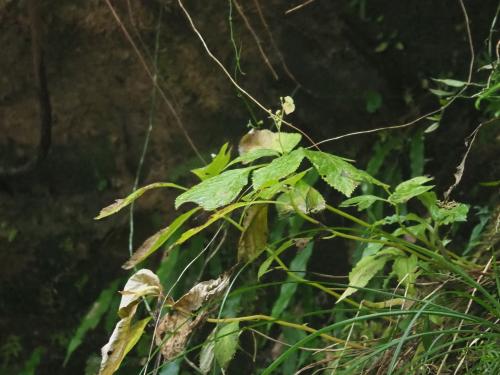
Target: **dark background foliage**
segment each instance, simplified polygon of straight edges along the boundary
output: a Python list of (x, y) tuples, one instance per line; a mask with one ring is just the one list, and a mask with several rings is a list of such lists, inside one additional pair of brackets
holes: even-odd
[[(48, 158), (38, 169), (22, 177), (0, 178), (0, 326), (3, 365), (24, 362), (36, 347), (47, 348), (37, 374), (80, 373), (90, 353), (96, 353), (107, 338), (102, 329), (91, 332), (65, 369), (61, 368), (68, 339), (101, 289), (118, 276), (126, 273), (119, 267), (127, 258), (128, 219), (125, 214), (98, 223), (92, 220), (101, 207), (131, 191), (148, 123), (152, 82), (105, 1), (58, 1), (42, 1), (43, 28), (48, 80), (53, 107), (53, 142)], [(260, 2), (267, 26), (262, 23), (254, 1), (240, 1), (245, 15), (260, 39), (265, 52), (279, 79), (275, 79), (261, 57), (256, 43), (240, 15), (233, 9), (235, 43), (241, 50), (239, 83), (269, 108), (278, 106), (278, 97), (293, 94), (298, 108), (291, 120), (316, 140), (351, 132), (405, 122), (439, 106), (438, 100), (424, 86), (430, 77), (449, 77), (466, 80), (470, 56), (463, 14), (457, 1), (339, 1), (317, 0), (290, 14), (284, 14), (295, 2), (276, 0)], [(254, 107), (250, 111), (218, 67), (210, 60), (174, 1), (166, 1), (161, 25), (158, 67), (161, 86), (174, 105), (189, 136), (206, 157), (226, 141), (235, 142), (247, 129), (248, 118), (264, 119), (264, 114)], [(20, 163), (30, 157), (38, 140), (37, 117), (31, 62), (29, 25), (25, 1), (0, 1), (0, 160), (3, 165)], [(154, 127), (140, 183), (174, 180), (190, 183), (187, 170), (200, 164), (161, 97), (154, 111)], [(446, 111), (440, 128), (425, 138), (425, 173), (435, 176), (438, 192), (442, 192), (453, 182), (453, 173), (465, 150), (464, 140), (478, 124), (480, 113), (460, 99)], [(469, 157), (464, 178), (453, 197), (473, 204), (486, 204), (493, 198), (492, 190), (479, 186), (477, 182), (498, 179), (498, 138), (492, 130), (483, 130)], [(185, 3), (210, 47), (230, 71), (234, 70), (235, 56), (228, 28), (228, 1), (189, 1)], [(112, 1), (130, 34), (142, 51), (154, 49), (159, 2), (134, 1)], [(136, 246), (173, 215), (172, 196), (162, 191), (146, 196), (137, 203)], [(366, 166), (379, 135), (369, 134), (324, 144), (323, 149), (355, 159), (361, 167)], [(475, 48), (482, 49), (489, 32), (496, 1), (466, 1)], [(349, 271), (347, 249), (339, 249), (333, 262), (331, 253), (318, 250), (312, 265), (320, 272), (343, 274)], [(405, 156), (409, 141), (425, 124), (383, 135), (397, 138), (397, 146), (391, 152), (391, 163), (402, 163), (403, 178), (410, 177)], [(5, 354), (13, 340), (18, 341), (20, 350)], [(278, 49), (272, 47), (269, 31)]]

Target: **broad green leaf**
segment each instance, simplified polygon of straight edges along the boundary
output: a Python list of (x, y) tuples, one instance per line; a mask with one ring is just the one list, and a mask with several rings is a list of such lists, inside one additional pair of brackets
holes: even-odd
[(254, 205), (248, 208), (243, 219), (243, 231), (240, 238), (238, 248), (238, 262), (250, 262), (260, 255), (260, 253), (264, 250), (267, 243), (268, 235), (268, 204), (262, 205)]
[(72, 336), (67, 348), (66, 355), (63, 366), (65, 366), (69, 360), (73, 352), (79, 347), (88, 331), (94, 329), (99, 323), (103, 315), (107, 312), (112, 300), (115, 295), (118, 285), (118, 279), (110, 284), (107, 288), (102, 291), (88, 312), (83, 318), (74, 335)]
[[(271, 315), (278, 319), (289, 304), (297, 289), (297, 280), (289, 276), (288, 277), (285, 283), (281, 285), (279, 297), (274, 304), (272, 310)], [(290, 264), (290, 269), (296, 276), (303, 277), (305, 273), (303, 270), (306, 270), (308, 261), (312, 253), (313, 247), (313, 242), (309, 242), (304, 249), (300, 250)]]
[(368, 283), (385, 265), (389, 261), (402, 254), (402, 251), (392, 248), (384, 249), (373, 255), (362, 258), (356, 265), (349, 274), (349, 285), (353, 285), (348, 287), (338, 299), (337, 303), (341, 301), (356, 292), (360, 288), (365, 287)]
[(291, 176), (269, 186), (263, 188), (257, 192), (256, 197), (263, 199), (271, 199), (280, 192), (287, 190), (291, 187), (295, 186), (295, 184), (302, 180), (307, 173), (312, 169), (310, 168), (306, 170), (292, 175)]
[(418, 261), (417, 257), (413, 254), (409, 256), (400, 256), (396, 258), (393, 264), (393, 271), (397, 278), (400, 283), (401, 283), (411, 291), (414, 289), (414, 284), (418, 275), (417, 274)]
[(458, 88), (462, 87), (468, 84), (467, 83), (467, 82), (451, 79), (439, 79), (433, 78), (431, 79), (437, 82), (442, 83), (448, 86)]
[(300, 148), (273, 160), (270, 164), (257, 170), (253, 174), (253, 186), (255, 190), (267, 186), (277, 183), (281, 179), (295, 172), (299, 167), (301, 162), (304, 157), (304, 153), (302, 148)]
[(214, 353), (215, 343), (214, 339), (217, 326), (210, 334), (205, 342), (202, 347), (200, 352), (199, 367), (201, 371), (204, 375), (209, 373), (212, 368), (212, 364), (214, 359)]
[(130, 204), (142, 195), (148, 190), (159, 188), (168, 187), (175, 188), (181, 190), (186, 190), (185, 188), (179, 185), (172, 183), (153, 183), (137, 190), (125, 198), (123, 199), (118, 199), (112, 204), (102, 209), (97, 217), (95, 217), (95, 221), (111, 215), (119, 211)]
[(210, 211), (226, 205), (232, 202), (238, 195), (248, 181), (248, 176), (250, 172), (254, 167), (230, 170), (203, 181), (177, 197), (175, 203), (176, 208), (187, 202), (193, 202), (199, 205), (205, 210)]
[(121, 268), (130, 269), (148, 257), (163, 245), (185, 222), (196, 212), (201, 208), (197, 207), (179, 216), (167, 227), (161, 230), (149, 238), (135, 251), (131, 257)]
[(266, 130), (252, 130), (242, 138), (239, 143), (239, 151), (240, 155), (243, 155), (257, 149), (268, 149), (276, 151), (280, 153), (287, 153), (294, 149), (299, 144), (302, 137), (299, 133), (295, 133), (277, 132), (277, 133)]
[(246, 164), (250, 163), (260, 158), (267, 157), (275, 157), (280, 155), (276, 150), (266, 149), (254, 149), (236, 158), (229, 163), (228, 166), (231, 166), (237, 163), (241, 163)]
[(161, 294), (162, 288), (160, 281), (156, 275), (151, 271), (147, 269), (141, 269), (131, 276), (126, 283), (123, 291), (121, 292), (122, 296), (119, 307), (118, 314), (121, 318), (124, 318), (135, 313), (135, 309), (141, 298), (147, 296), (153, 295), (157, 296)]
[(301, 212), (308, 214), (309, 213), (315, 213), (323, 210), (326, 206), (325, 200), (319, 192), (307, 183), (301, 180), (296, 183), (291, 189), (291, 190), (282, 194), (277, 200), (278, 204), (276, 206), (280, 215), (288, 214), (293, 212), (297, 209)]
[(343, 194), (350, 197), (357, 186), (362, 182), (366, 182), (385, 187), (387, 186), (365, 172), (356, 168), (351, 164), (339, 157), (319, 151), (314, 151), (306, 150), (305, 153), (306, 157), (308, 158), (324, 181)]
[(469, 208), (469, 206), (465, 204), (452, 201), (450, 202), (442, 202), (438, 200), (434, 192), (427, 192), (418, 196), (418, 198), (428, 210), (432, 219), (439, 225), (448, 225), (454, 222), (462, 222), (466, 221)]
[(221, 147), (218, 153), (209, 164), (203, 167), (192, 170), (191, 172), (198, 176), (202, 181), (220, 174), (226, 167), (229, 163), (231, 151), (228, 147), (228, 142)]
[(384, 199), (373, 195), (363, 195), (355, 197), (346, 200), (341, 203), (339, 207), (347, 207), (356, 206), (358, 210), (359, 211), (364, 210), (370, 207), (374, 202), (379, 201), (385, 201)]
[(414, 197), (418, 196), (432, 189), (435, 185), (423, 185), (432, 180), (432, 178), (424, 176), (419, 176), (403, 182), (398, 185), (395, 190), (394, 193), (389, 196), (389, 201), (396, 204), (401, 203), (405, 203), (410, 199)]
[(229, 364), (236, 352), (238, 344), (239, 328), (239, 322), (230, 322), (232, 323), (225, 324), (218, 328), (215, 334), (215, 342), (214, 351), (215, 357), (220, 367), (225, 369)]

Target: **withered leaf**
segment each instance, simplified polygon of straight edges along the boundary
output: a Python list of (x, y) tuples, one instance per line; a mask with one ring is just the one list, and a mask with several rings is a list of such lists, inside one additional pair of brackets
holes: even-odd
[(149, 238), (135, 251), (131, 257), (121, 268), (130, 269), (145, 259), (157, 250), (180, 228), (194, 213), (201, 208), (197, 207), (179, 216), (167, 227), (161, 230)]
[(191, 316), (180, 311), (174, 310), (165, 315), (158, 326), (156, 337), (156, 341), (157, 345), (161, 346), (161, 352), (163, 357), (167, 360), (174, 358), (183, 351), (187, 343), (189, 337), (192, 332), (201, 322), (204, 318), (206, 314), (200, 314), (193, 320)]
[(173, 358), (182, 352), (192, 331), (203, 321), (206, 314), (205, 312), (199, 312), (194, 321), (191, 313), (195, 312), (212, 299), (220, 295), (227, 287), (229, 283), (229, 274), (225, 273), (216, 279), (202, 282), (196, 285), (176, 302), (172, 306), (172, 310), (163, 317), (157, 330), (156, 337), (157, 345), (161, 346), (161, 351), (163, 356), (166, 360)]
[(144, 296), (155, 295), (160, 295), (162, 292), (162, 288), (158, 276), (148, 269), (141, 269), (129, 278), (122, 292), (121, 291), (122, 296), (119, 307), (118, 314), (121, 318), (124, 318), (135, 313), (135, 308), (138, 303), (140, 298)]
[(239, 143), (239, 154), (242, 155), (258, 149), (267, 149), (277, 151), (281, 153), (287, 153), (289, 152), (298, 145), (301, 139), (301, 135), (297, 133), (290, 133), (282, 132), (276, 133), (266, 129), (262, 130), (252, 130), (244, 136), (241, 139)]
[(151, 318), (147, 318), (131, 324), (134, 314), (132, 314), (122, 319), (117, 323), (113, 332), (107, 344), (103, 346), (101, 350), (102, 358), (99, 375), (110, 375), (117, 371), (126, 354), (132, 349), (141, 337), (145, 327)]
[(111, 215), (119, 211), (130, 204), (142, 195), (147, 191), (155, 188), (170, 187), (182, 190), (186, 190), (186, 189), (176, 184), (170, 183), (164, 183), (158, 182), (143, 187), (135, 191), (125, 198), (121, 199), (117, 199), (114, 203), (102, 209), (98, 215), (94, 220), (98, 220)]
[(220, 295), (225, 290), (229, 283), (229, 274), (223, 273), (219, 278), (198, 283), (179, 299), (173, 306), (177, 310), (193, 312), (196, 311), (211, 299)]
[(243, 223), (244, 230), (239, 240), (238, 253), (238, 261), (245, 262), (253, 260), (264, 250), (267, 243), (268, 233), (268, 205), (266, 204), (252, 206), (247, 209)]

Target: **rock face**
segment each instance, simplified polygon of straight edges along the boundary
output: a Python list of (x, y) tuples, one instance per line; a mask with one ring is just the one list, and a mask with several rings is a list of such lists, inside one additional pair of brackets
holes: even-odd
[[(159, 2), (110, 2), (122, 23), (118, 23), (106, 1), (43, 1), (41, 6), (48, 81), (53, 107), (53, 138), (49, 156), (41, 167), (26, 176), (0, 179), (0, 331), (4, 340), (18, 336), (27, 354), (38, 346), (53, 347), (40, 365), (41, 373), (57, 373), (64, 356), (66, 340), (102, 287), (121, 274), (119, 267), (127, 257), (127, 214), (96, 224), (92, 219), (101, 208), (132, 190), (148, 127), (153, 126), (139, 183), (185, 179), (188, 170), (201, 164), (190, 143), (194, 144), (205, 158), (227, 139), (233, 142), (247, 131), (247, 122), (268, 119), (246, 97), (239, 98), (235, 89), (205, 51), (175, 1)], [(297, 108), (292, 121), (317, 140), (349, 132), (397, 123), (437, 105), (421, 87), (421, 79), (450, 73), (466, 77), (468, 53), (460, 7), (419, 1), (371, 4), (365, 10), (349, 7), (349, 1), (317, 1), (289, 13), (289, 1), (255, 1), (238, 2), (232, 10), (233, 44), (229, 24), (228, 2), (184, 2), (214, 55), (236, 76), (237, 81), (266, 107), (276, 108), (280, 96), (293, 94)], [(24, 2), (0, 1), (0, 163), (20, 163), (29, 158), (38, 141), (37, 109), (33, 84), (29, 24)], [(463, 138), (474, 128), (476, 114), (458, 112), (445, 121), (454, 122), (453, 130), (445, 130), (429, 148), (432, 171), (443, 184), (449, 180), (460, 156)], [(173, 213), (171, 193), (156, 193), (144, 197), (137, 203), (136, 240), (138, 245)], [(490, 18), (496, 7), (495, 1), (482, 1), (480, 5), (471, 2), (469, 12), (476, 44), (483, 41), (489, 32)], [(323, 146), (365, 163), (376, 135)], [(103, 341), (98, 334), (67, 367), (80, 370), (88, 355)], [(471, 158), (474, 166), (491, 157), (495, 148), (490, 146)], [(157, 67), (160, 92), (154, 92), (150, 74)], [(453, 151), (443, 156), (439, 139), (446, 140)], [(472, 170), (478, 178), (489, 179), (488, 171)], [(240, 51), (240, 70), (235, 67), (235, 51)], [(22, 356), (10, 359), (22, 363), (26, 358)], [(442, 164), (448, 169), (440, 176)]]

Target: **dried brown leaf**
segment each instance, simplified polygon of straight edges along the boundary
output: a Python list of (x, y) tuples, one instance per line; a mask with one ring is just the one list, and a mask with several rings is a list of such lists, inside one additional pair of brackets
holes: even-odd
[(264, 250), (267, 243), (268, 233), (268, 222), (267, 218), (268, 210), (268, 205), (255, 205), (248, 208), (243, 223), (244, 230), (240, 238), (238, 249), (238, 261), (246, 262), (254, 259)]
[(132, 315), (135, 311), (135, 308), (138, 303), (140, 298), (144, 296), (155, 295), (160, 295), (162, 292), (162, 288), (158, 276), (148, 269), (141, 269), (129, 278), (122, 292), (121, 291), (122, 296), (118, 311), (118, 315), (122, 318)]
[(221, 294), (225, 290), (229, 283), (229, 274), (225, 273), (218, 278), (198, 283), (185, 294), (174, 304), (173, 308), (185, 311), (192, 312), (196, 311), (211, 299)]

